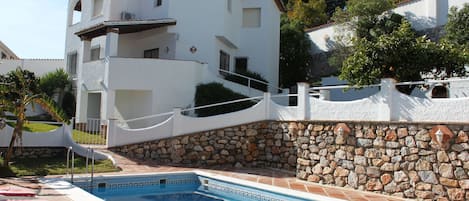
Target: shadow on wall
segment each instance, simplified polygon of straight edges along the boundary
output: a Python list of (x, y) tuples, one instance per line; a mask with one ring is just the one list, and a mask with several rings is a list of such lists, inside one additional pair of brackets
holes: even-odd
[(437, 27), (437, 21), (434, 17), (416, 16), (414, 13), (410, 12), (406, 12), (405, 11), (404, 16), (409, 22), (411, 22), (413, 28), (417, 30), (423, 30)]

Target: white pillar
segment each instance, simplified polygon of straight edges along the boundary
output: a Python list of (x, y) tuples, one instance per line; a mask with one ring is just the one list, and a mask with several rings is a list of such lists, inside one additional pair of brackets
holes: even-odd
[(113, 147), (118, 145), (116, 141), (117, 136), (118, 134), (116, 133), (117, 121), (116, 119), (109, 119), (108, 123), (107, 132), (107, 147)]
[(106, 57), (117, 57), (118, 55), (118, 50), (119, 34), (119, 30), (114, 28), (109, 28), (107, 31), (106, 37), (105, 56)]
[(77, 86), (77, 93), (76, 116), (76, 120), (79, 124), (80, 123), (86, 122), (87, 118), (88, 96), (87, 88), (86, 87), (86, 83), (84, 82), (83, 73), (84, 63), (88, 61), (89, 61), (90, 58), (91, 40), (84, 38), (82, 38), (81, 44), (80, 48), (78, 52), (77, 67), (77, 73), (78, 77)]
[(172, 137), (177, 136), (182, 134), (180, 127), (183, 126), (180, 119), (182, 115), (181, 114), (181, 108), (174, 108), (173, 111), (173, 129)]
[(270, 109), (271, 105), (271, 94), (269, 93), (264, 93), (264, 97), (263, 97), (265, 105), (265, 120), (271, 120), (271, 107)]
[(311, 116), (310, 106), (309, 91), (309, 84), (307, 83), (298, 83), (297, 86), (298, 102), (297, 100), (298, 107), (299, 117), (298, 115), (299, 120), (309, 120)]
[(101, 102), (102, 110), (101, 119), (115, 119), (114, 115), (115, 97), (115, 91), (110, 89), (104, 89), (103, 92), (103, 94)]
[(395, 115), (393, 111), (394, 107), (394, 100), (393, 102), (394, 93), (396, 90), (395, 85), (396, 87), (396, 82), (395, 80), (390, 78), (386, 78), (381, 80), (381, 91), (380, 93), (382, 97), (382, 105), (381, 110), (379, 113), (379, 117), (378, 117), (380, 121), (387, 121), (398, 120), (393, 116)]

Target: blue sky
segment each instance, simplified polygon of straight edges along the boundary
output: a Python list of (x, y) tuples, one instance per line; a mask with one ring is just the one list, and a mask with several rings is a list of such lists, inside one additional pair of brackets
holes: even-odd
[(0, 40), (10, 48), (15, 54), (21, 58), (64, 58), (67, 5), (68, 0), (0, 0)]

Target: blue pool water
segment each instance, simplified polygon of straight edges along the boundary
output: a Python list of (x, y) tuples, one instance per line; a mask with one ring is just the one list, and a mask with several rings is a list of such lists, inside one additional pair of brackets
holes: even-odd
[(299, 201), (312, 200), (282, 194), (252, 187), (240, 185), (234, 183), (192, 173), (173, 173), (175, 174), (155, 175), (108, 177), (98, 178), (93, 181), (92, 188), (89, 181), (77, 182), (73, 184), (80, 187), (92, 194), (106, 201), (154, 201), (158, 200), (173, 201)]

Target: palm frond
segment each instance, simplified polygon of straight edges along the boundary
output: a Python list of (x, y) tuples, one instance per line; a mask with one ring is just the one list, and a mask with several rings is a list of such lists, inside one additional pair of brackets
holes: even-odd
[(52, 118), (60, 122), (63, 122), (68, 124), (71, 122), (70, 121), (66, 114), (61, 108), (56, 105), (55, 101), (45, 94), (40, 95), (42, 96), (38, 96), (33, 99), (33, 102), (41, 106), (42, 110), (43, 109), (52, 116)]

